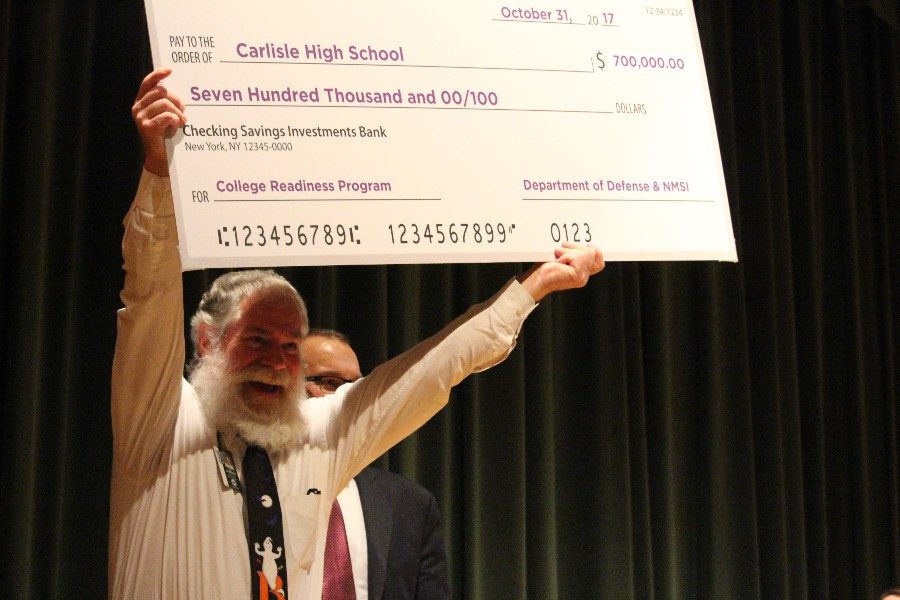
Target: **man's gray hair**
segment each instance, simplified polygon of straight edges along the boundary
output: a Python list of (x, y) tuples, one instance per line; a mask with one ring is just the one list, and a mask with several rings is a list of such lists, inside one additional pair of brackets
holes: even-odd
[(208, 290), (203, 294), (197, 310), (191, 319), (190, 325), (195, 361), (199, 356), (199, 346), (200, 326), (204, 324), (209, 326), (214, 333), (216, 344), (227, 326), (241, 317), (241, 301), (248, 296), (264, 290), (281, 290), (296, 303), (302, 320), (303, 334), (308, 330), (308, 317), (305, 302), (290, 282), (282, 276), (271, 270), (240, 270), (226, 273), (215, 279)]

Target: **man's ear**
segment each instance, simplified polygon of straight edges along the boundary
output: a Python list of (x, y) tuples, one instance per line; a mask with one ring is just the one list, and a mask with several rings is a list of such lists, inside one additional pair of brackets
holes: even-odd
[(206, 323), (200, 323), (198, 329), (198, 356), (204, 356), (214, 348), (214, 332), (212, 327)]

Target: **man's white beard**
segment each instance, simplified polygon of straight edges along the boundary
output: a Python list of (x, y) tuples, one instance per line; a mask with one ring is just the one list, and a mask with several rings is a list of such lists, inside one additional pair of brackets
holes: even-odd
[[(189, 377), (198, 397), (202, 409), (209, 422), (219, 430), (232, 430), (248, 444), (260, 446), (270, 453), (278, 452), (298, 443), (305, 434), (306, 424), (301, 414), (300, 405), (307, 395), (302, 380), (291, 381), (287, 373), (279, 373), (257, 367), (252, 367), (236, 373), (229, 372), (227, 358), (217, 349), (200, 357)], [(266, 406), (265, 412), (251, 409), (242, 396), (241, 384), (247, 381), (259, 381), (283, 386), (282, 397)]]

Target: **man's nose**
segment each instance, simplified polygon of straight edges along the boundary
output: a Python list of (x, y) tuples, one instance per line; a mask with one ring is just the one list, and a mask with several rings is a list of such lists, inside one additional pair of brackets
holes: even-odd
[(274, 370), (283, 370), (287, 368), (287, 358), (283, 348), (279, 345), (273, 344), (268, 349), (264, 355), (262, 361), (265, 365)]

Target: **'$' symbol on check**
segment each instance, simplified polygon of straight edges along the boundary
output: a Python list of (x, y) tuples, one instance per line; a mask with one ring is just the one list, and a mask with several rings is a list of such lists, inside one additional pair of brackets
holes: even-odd
[(605, 60), (604, 60), (602, 52), (598, 51), (596, 54), (596, 58), (598, 62), (599, 69), (603, 70), (605, 67)]

